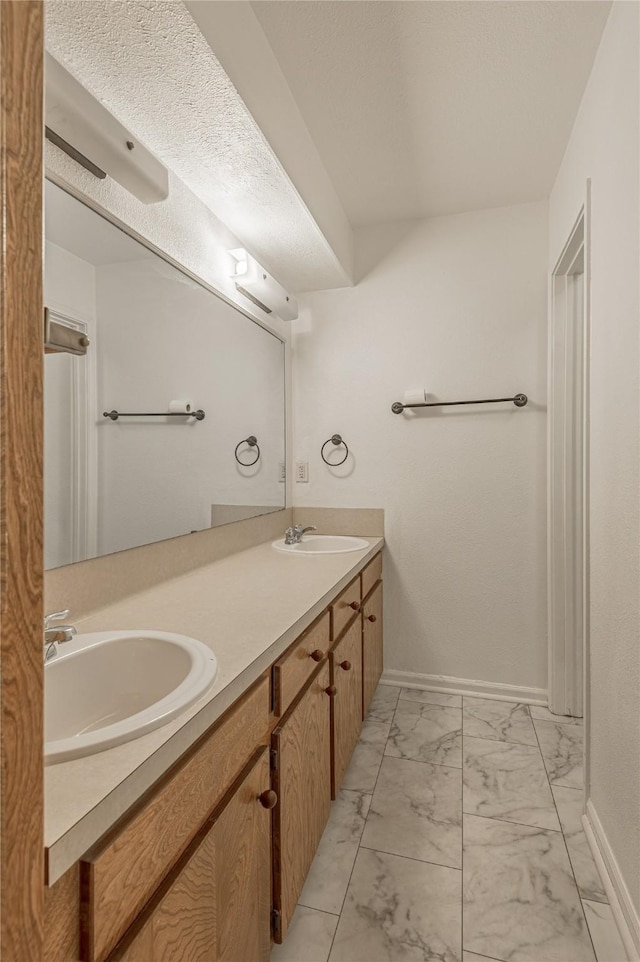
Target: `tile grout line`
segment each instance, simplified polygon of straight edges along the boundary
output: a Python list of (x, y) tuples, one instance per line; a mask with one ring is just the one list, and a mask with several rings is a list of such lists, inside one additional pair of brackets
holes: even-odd
[[(543, 762), (553, 802), (561, 829), (566, 852), (580, 905), (585, 924), (586, 931), (589, 939), (596, 962), (599, 962), (595, 947), (584, 909), (583, 901), (568, 847), (565, 833), (562, 824), (553, 790), (553, 786), (547, 769), (535, 724), (533, 725), (539, 749)], [(584, 800), (584, 786), (581, 790)]]

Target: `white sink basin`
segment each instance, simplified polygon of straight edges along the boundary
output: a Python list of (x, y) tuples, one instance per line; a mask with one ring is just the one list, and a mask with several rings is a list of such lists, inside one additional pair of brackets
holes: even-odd
[(346, 536), (316, 535), (304, 535), (301, 542), (290, 545), (285, 544), (284, 540), (273, 541), (273, 547), (279, 550), (293, 554), (310, 555), (342, 553), (361, 550), (369, 547), (369, 543), (361, 538)]
[(45, 665), (45, 763), (58, 762), (104, 750), (135, 738), (165, 724), (197, 701), (213, 685), (217, 672), (217, 661), (211, 650), (193, 638), (171, 633), (138, 630), (79, 634), (73, 641), (58, 646), (58, 654)]

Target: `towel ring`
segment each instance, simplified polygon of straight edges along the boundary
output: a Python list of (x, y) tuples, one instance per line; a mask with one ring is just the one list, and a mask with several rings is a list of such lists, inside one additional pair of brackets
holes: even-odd
[[(250, 436), (240, 442), (239, 442), (235, 449), (234, 455), (237, 462), (242, 466), (248, 467), (256, 464), (261, 456), (260, 448), (255, 436)], [(256, 448), (256, 456), (254, 460), (250, 462), (242, 462), (238, 456), (238, 449), (245, 443), (251, 448)]]
[[(349, 450), (347, 445), (340, 434), (335, 434), (323, 443), (321, 450), (321, 456), (323, 461), (328, 465), (332, 467), (338, 466), (344, 463), (347, 459), (349, 455)], [(324, 448), (330, 443), (336, 446), (343, 445), (345, 449), (345, 456), (341, 461), (333, 462), (328, 461), (324, 454)]]

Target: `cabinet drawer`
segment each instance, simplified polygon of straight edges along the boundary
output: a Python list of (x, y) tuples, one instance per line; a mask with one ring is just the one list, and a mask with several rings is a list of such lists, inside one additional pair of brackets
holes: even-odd
[(269, 721), (269, 678), (263, 678), (239, 702), (168, 779), (162, 787), (152, 791), (122, 829), (114, 831), (81, 862), (81, 950), (83, 962), (102, 962), (140, 911), (243, 768), (258, 745), (265, 742)]
[(331, 606), (331, 636), (333, 641), (335, 641), (349, 622), (360, 608), (361, 600), (361, 586), (360, 575), (355, 580), (350, 583), (336, 599)]
[(274, 703), (274, 712), (276, 716), (283, 715), (320, 663), (327, 657), (330, 641), (330, 614), (326, 611), (288, 650), (285, 654), (273, 667)]
[(380, 552), (366, 567), (362, 572), (362, 598), (364, 599), (375, 585), (382, 577), (382, 553)]

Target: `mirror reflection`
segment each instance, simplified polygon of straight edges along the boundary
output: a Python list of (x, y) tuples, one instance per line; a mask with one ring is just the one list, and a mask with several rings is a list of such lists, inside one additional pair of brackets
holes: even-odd
[[(281, 509), (285, 502), (284, 343), (237, 309), (54, 184), (47, 182), (45, 216), (45, 302), (51, 334), (45, 356), (45, 563), (50, 568)], [(77, 355), (59, 349), (62, 344), (85, 345)]]

